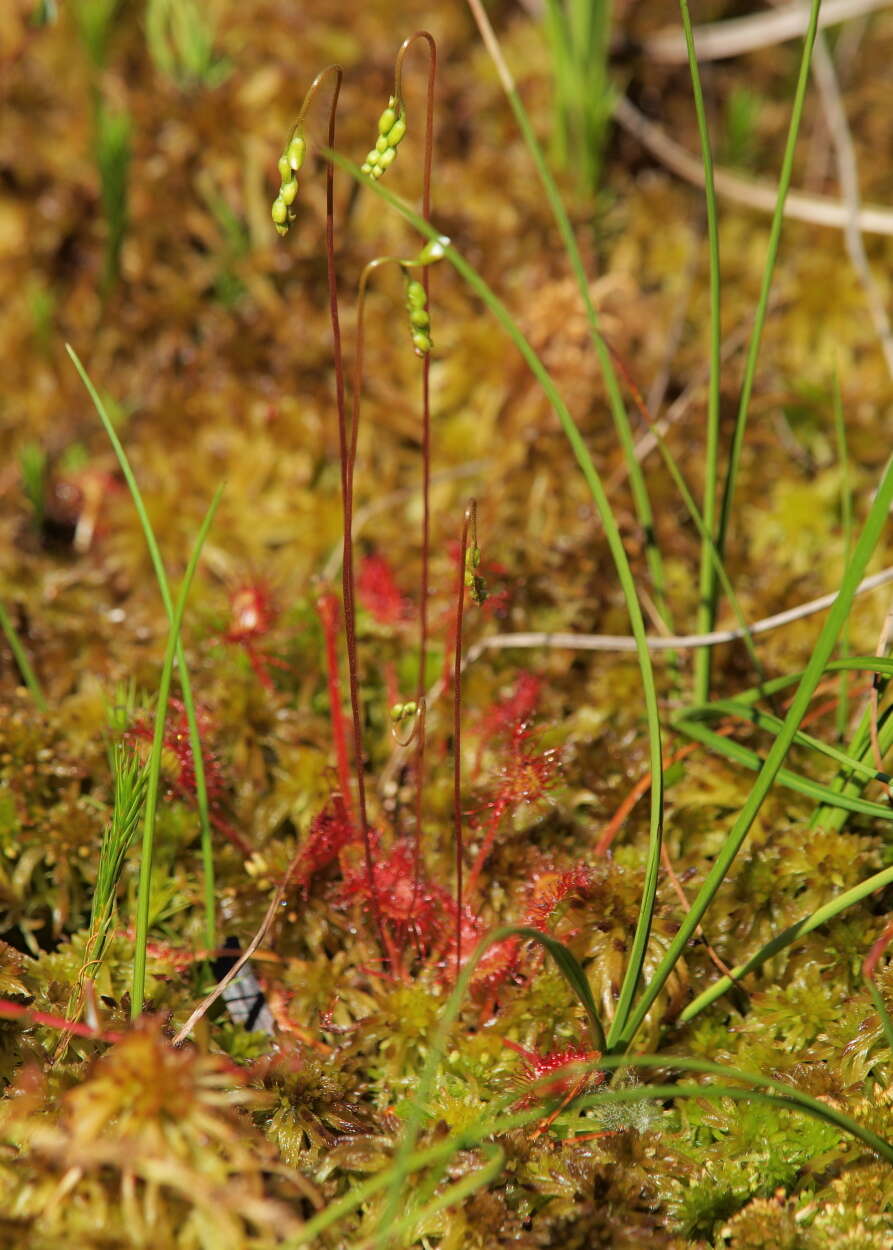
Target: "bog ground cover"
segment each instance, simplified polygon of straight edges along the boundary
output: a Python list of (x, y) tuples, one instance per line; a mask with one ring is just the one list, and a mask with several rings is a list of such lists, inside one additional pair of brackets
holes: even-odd
[(350, 6), (81, 0), (67, 7), (17, 2), (4, 11), (0, 205), (3, 383), (0, 790), (1, 1244), (40, 1247), (502, 1246), (887, 1247), (893, 1231), (889, 747), (887, 625), (890, 370), (888, 165), (891, 20), (880, 5), (807, 5), (796, 29), (722, 5), (684, 5)]

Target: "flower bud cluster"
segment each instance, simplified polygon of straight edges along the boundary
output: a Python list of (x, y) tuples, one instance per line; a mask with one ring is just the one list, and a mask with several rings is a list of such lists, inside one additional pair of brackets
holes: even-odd
[(433, 345), (430, 334), (430, 317), (427, 306), (427, 296), (424, 286), (420, 281), (414, 279), (407, 282), (405, 303), (409, 318), (411, 339), (416, 355), (423, 358), (431, 351)]
[(381, 115), (378, 122), (378, 137), (374, 148), (369, 151), (361, 168), (364, 173), (374, 180), (378, 180), (395, 159), (397, 147), (406, 134), (406, 120), (402, 102), (393, 96), (389, 98), (388, 106)]
[(482, 606), (488, 598), (488, 592), (485, 580), (477, 572), (481, 562), (481, 551), (477, 545), (472, 545), (466, 552), (464, 579), (465, 586), (470, 590), (472, 599), (477, 606)]
[(306, 152), (306, 143), (303, 135), (294, 133), (278, 162), (278, 169), (281, 180), (280, 190), (273, 204), (271, 213), (276, 231), (281, 236), (287, 235), (290, 224), (295, 220), (294, 204), (298, 193), (298, 185), (297, 173), (303, 164)]

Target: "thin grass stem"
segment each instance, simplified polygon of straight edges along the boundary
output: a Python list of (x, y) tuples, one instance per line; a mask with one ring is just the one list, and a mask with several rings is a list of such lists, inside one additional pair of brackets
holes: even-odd
[(169, 628), (169, 636), (158, 688), (154, 729), (149, 761), (145, 800), (142, 847), (139, 872), (131, 999), (131, 1019), (136, 1020), (142, 1014), (145, 992), (147, 948), (149, 926), (155, 826), (159, 794), (161, 766), (168, 701), (175, 660), (177, 655), (186, 603), (203, 546), (223, 491), (222, 483), (217, 489), (199, 530), (182, 583)]
[(49, 708), (40, 683), (31, 664), (26, 651), (4, 605), (0, 601), (0, 628), (6, 638), (23, 681), (39, 711), (45, 714)]
[[(216, 947), (216, 897), (212, 835), (204, 760), (192, 687), (182, 641), (177, 640), (176, 661), (184, 707), (187, 717), (195, 778), (196, 799), (199, 817), (203, 874), (204, 939), (208, 950)], [(137, 482), (124, 448), (100, 396), (73, 347), (66, 343), (66, 349), (85, 387), (112, 446), (134, 503), (169, 624), (174, 622), (174, 605), (161, 553)]]
[(606, 386), (611, 414), (625, 460), (638, 521), (644, 537), (646, 559), (658, 614), (672, 633), (673, 626), (666, 595), (666, 582), (662, 559), (656, 539), (653, 512), (642, 469), (635, 452), (635, 440), (610, 352), (601, 332), (597, 314), (590, 294), (588, 278), (575, 234), (555, 181), (484, 9), (481, 0), (467, 0), (486, 47), (496, 67), (502, 85), (543, 188), (557, 226), (585, 308), (592, 342)]
[[(775, 208), (771, 224), (766, 259), (745, 366), (736, 419), (723, 490), (717, 534), (717, 548), (724, 555), (731, 518), (740, 461), (760, 346), (768, 309), (771, 287), (784, 218), (785, 201), (790, 187), (794, 157), (809, 77), (811, 56), (816, 37), (821, 0), (811, 0), (810, 17), (804, 40), (803, 48), (780, 174)], [(710, 607), (709, 628), (713, 626), (716, 613), (716, 594)]]
[(855, 590), (883, 532), (893, 498), (893, 461), (889, 461), (885, 470), (850, 564), (844, 573), (839, 594), (824, 625), (808, 665), (803, 674), (783, 725), (770, 749), (754, 784), (688, 913), (631, 1014), (624, 1030), (615, 1040), (618, 1048), (627, 1049), (717, 892), (746, 838), (767, 794), (772, 786), (827, 665), (841, 628), (848, 616)]
[[(852, 548), (853, 530), (853, 506), (849, 456), (839, 376), (835, 368), (832, 381), (832, 406), (840, 475), (840, 501), (843, 536), (843, 560), (844, 568), (849, 562)], [(849, 695), (847, 674), (843, 672), (840, 677), (840, 684), (836, 720), (837, 741), (843, 742), (849, 718)], [(844, 659), (850, 654), (849, 641), (849, 623), (847, 622), (841, 632), (839, 652)]]
[[(713, 160), (688, 0), (679, 0), (703, 162), (709, 257), (710, 318), (709, 380), (704, 468), (703, 525), (698, 590), (697, 628), (699, 632), (708, 632), (713, 628), (715, 612), (712, 606), (716, 593), (716, 573), (713, 550), (715, 535), (718, 475), (721, 359), (721, 316), (720, 259), (717, 206), (713, 169)], [(711, 660), (711, 649), (703, 648), (696, 652), (694, 663), (694, 693), (696, 701), (705, 702), (709, 696)]]

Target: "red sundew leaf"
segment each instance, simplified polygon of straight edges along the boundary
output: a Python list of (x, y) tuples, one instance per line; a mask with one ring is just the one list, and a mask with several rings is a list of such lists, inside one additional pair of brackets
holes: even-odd
[[(171, 697), (164, 737), (164, 760), (168, 799), (180, 800), (194, 806), (196, 802), (196, 780), (188, 720), (184, 705), (180, 700)], [(244, 854), (249, 854), (252, 848), (223, 814), (227, 789), (222, 767), (216, 754), (204, 744), (211, 731), (211, 717), (207, 710), (199, 706), (195, 710), (201, 740), (210, 820), (213, 827), (230, 841)], [(132, 723), (125, 736), (130, 741), (152, 742), (154, 731), (148, 716), (140, 716)]]
[[(522, 1070), (517, 1079), (521, 1085), (534, 1084), (554, 1073), (557, 1079), (538, 1087), (535, 1092), (524, 1094), (515, 1105), (519, 1109), (536, 1103), (546, 1098), (571, 1094), (580, 1083), (579, 1072), (570, 1071), (562, 1075), (562, 1071), (583, 1063), (590, 1063), (600, 1058), (600, 1052), (581, 1048), (574, 1044), (545, 1054), (526, 1048), (511, 1040), (503, 1038), (503, 1044), (520, 1055), (523, 1060)], [(598, 1084), (604, 1079), (604, 1074), (598, 1073), (591, 1078)]]
[(224, 636), (225, 641), (237, 644), (255, 641), (267, 635), (279, 616), (269, 589), (265, 582), (251, 582), (237, 588), (230, 597), (230, 625)]
[(398, 588), (391, 565), (383, 556), (372, 554), (363, 557), (360, 562), (357, 581), (357, 595), (360, 603), (374, 618), (379, 624), (394, 626), (406, 621), (411, 613), (411, 604)]
[(358, 840), (357, 832), (350, 818), (343, 797), (337, 794), (332, 796), (311, 824), (304, 847), (292, 875), (291, 881), (306, 888), (312, 876), (333, 862), (347, 845)]
[(511, 695), (500, 701), (490, 708), (482, 718), (478, 730), (483, 741), (515, 731), (517, 727), (526, 725), (530, 720), (537, 707), (542, 686), (542, 679), (533, 674), (523, 670), (519, 674), (515, 688)]
[[(402, 840), (376, 859), (373, 870), (373, 878), (379, 910), (384, 922), (402, 939), (412, 934), (422, 952), (426, 953), (443, 944), (455, 925), (455, 903), (446, 889), (434, 883), (422, 872), (416, 881), (415, 846), (410, 840)], [(341, 896), (345, 901), (358, 900), (369, 905), (371, 901), (370, 882), (364, 865), (346, 874), (341, 889)]]
[(527, 907), (522, 923), (537, 928), (544, 928), (560, 904), (572, 896), (583, 897), (592, 889), (592, 872), (587, 866), (580, 864), (564, 872), (559, 872), (554, 869), (537, 874), (536, 878), (529, 883)]

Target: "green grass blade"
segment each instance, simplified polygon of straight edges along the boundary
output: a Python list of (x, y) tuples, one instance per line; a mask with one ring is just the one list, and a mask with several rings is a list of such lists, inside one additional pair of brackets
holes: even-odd
[[(573, 451), (599, 513), (627, 607), (641, 675), (649, 741), (650, 768), (652, 779), (648, 848), (641, 908), (608, 1042), (624, 1024), (640, 977), (651, 926), (659, 875), (663, 816), (663, 779), (660, 720), (654, 676), (641, 609), (637, 597), (633, 575), (605, 489), (579, 429), (548, 371), (502, 302), (472, 266), (452, 245), (445, 243), (442, 257), (449, 262), (488, 308), (517, 347), (548, 398)], [(362, 185), (369, 187), (424, 237), (435, 242), (443, 236), (380, 182), (370, 182), (355, 164), (338, 153), (324, 148), (322, 153)]]
[[(638, 521), (644, 537), (646, 559), (657, 609), (671, 633), (673, 628), (666, 597), (666, 582), (661, 556), (655, 537), (653, 512), (642, 469), (635, 452), (635, 439), (610, 352), (601, 332), (597, 314), (590, 295), (588, 278), (574, 230), (528, 115), (501, 57), (495, 37), (482, 10), (476, 2), (470, 6), (485, 37), (491, 56), (495, 47), (500, 71), (500, 80), (541, 183), (554, 218), (585, 308), (591, 339), (607, 391), (612, 418), (625, 460)], [(493, 39), (493, 49), (488, 40)]]
[(738, 981), (756, 969), (773, 956), (800, 938), (834, 919), (845, 910), (893, 883), (893, 867), (888, 867), (841, 894), (818, 909), (775, 936), (746, 960), (732, 969), (732, 977), (722, 976), (693, 1000), (680, 1014), (680, 1021), (685, 1022), (693, 1018), (709, 1006), (725, 993)]
[[(705, 530), (701, 545), (697, 632), (706, 633), (712, 631), (715, 612), (713, 606), (717, 591), (712, 545), (715, 536), (718, 476), (721, 357), (720, 259), (717, 206), (714, 182), (713, 160), (688, 1), (680, 0), (680, 8), (687, 50), (703, 164), (710, 272), (710, 337), (707, 421), (705, 453), (703, 519)], [(694, 693), (697, 701), (704, 702), (709, 696), (712, 649), (705, 646), (697, 651), (694, 661)]]
[[(827, 806), (837, 807), (889, 822), (893, 821), (893, 808), (843, 793), (835, 792), (829, 787), (786, 768), (779, 768), (775, 779), (777, 783)], [(699, 722), (681, 720), (674, 723), (674, 727), (686, 736), (707, 746), (730, 761), (741, 765), (756, 772), (765, 764), (759, 755), (742, 744), (716, 734)]]
[(535, 928), (527, 926), (512, 926), (502, 931), (509, 937), (513, 936), (536, 941), (552, 958), (587, 1014), (594, 1049), (604, 1053), (607, 1044), (590, 986), (584, 970), (577, 959), (565, 944)]
[[(781, 718), (747, 704), (740, 704), (734, 699), (715, 701), (701, 708), (687, 709), (673, 725), (677, 728), (684, 723), (723, 716), (732, 716), (746, 721), (761, 729), (774, 733), (779, 731), (783, 723)], [(802, 730), (797, 730), (793, 744), (805, 747), (834, 760), (843, 767), (859, 773), (868, 780), (875, 780), (887, 783), (890, 779), (886, 773), (879, 773), (873, 765), (865, 763), (862, 759), (851, 756)]]
[(158, 802), (162, 752), (169, 693), (187, 598), (204, 543), (223, 491), (222, 483), (217, 489), (200, 528), (182, 583), (170, 626), (167, 646), (160, 678), (146, 792), (142, 849), (139, 875), (131, 1008), (132, 1020), (141, 1015), (144, 1000), (151, 882), (155, 823)]
[[(843, 562), (845, 567), (849, 560), (852, 548), (853, 520), (852, 489), (845, 421), (839, 377), (835, 369), (833, 377), (833, 411), (838, 460), (840, 469), (840, 493), (841, 521), (843, 533)], [(848, 688), (846, 674), (841, 673), (836, 720), (838, 742), (844, 741), (849, 714)], [(849, 652), (849, 633), (847, 624), (841, 633), (840, 653), (845, 659)]]
[[(187, 715), (195, 777), (196, 795), (199, 817), (204, 884), (205, 942), (209, 950), (216, 946), (216, 896), (214, 876), (213, 847), (204, 760), (190, 678), (182, 644), (178, 642), (177, 665), (184, 707)], [(89, 395), (114, 450), (137, 512), (169, 623), (173, 623), (174, 607), (167, 576), (155, 535), (137, 482), (124, 448), (101, 398), (74, 349), (66, 343), (66, 349)]]
[[(642, 1054), (606, 1057), (594, 1066), (607, 1070), (630, 1067), (677, 1069), (744, 1083), (751, 1086), (751, 1090), (718, 1089), (713, 1086), (677, 1087), (665, 1085), (664, 1090), (682, 1090), (682, 1096), (707, 1097), (757, 1098), (757, 1091), (767, 1090), (771, 1101), (779, 1101), (836, 1127), (859, 1140), (887, 1161), (893, 1163), (893, 1144), (830, 1105), (802, 1092), (795, 1087), (770, 1077), (694, 1058)], [(617, 1101), (634, 1101), (635, 1087), (608, 1091), (618, 1095)], [(591, 1106), (601, 1096), (597, 1094), (582, 1101)], [(675, 1097), (680, 1094), (671, 1092), (662, 1096)]]
[[(893, 676), (893, 658), (872, 655), (864, 656), (852, 656), (828, 662), (823, 672), (861, 671), (882, 673), (886, 676)], [(767, 695), (777, 693), (798, 683), (802, 678), (806, 670), (799, 670), (793, 673), (774, 678), (758, 686), (739, 692), (735, 696), (735, 702), (741, 705), (754, 704)], [(848, 753), (855, 756), (858, 752), (852, 746)]]
[(419, 1078), (415, 1099), (407, 1123), (403, 1139), (395, 1157), (395, 1171), (390, 1196), (379, 1225), (380, 1229), (386, 1228), (393, 1219), (399, 1206), (401, 1183), (416, 1145), (435, 1078), (447, 1046), (451, 1029), (457, 1018), (474, 972), (483, 956), (491, 946), (515, 937), (535, 940), (553, 958), (586, 1012), (596, 1049), (603, 1050), (605, 1037), (585, 973), (571, 952), (559, 941), (529, 926), (506, 926), (495, 931), (482, 940), (463, 967), (455, 986), (441, 1014), (437, 1029), (431, 1041), (426, 1061)]
[(405, 1243), (398, 1240), (418, 1227), (422, 1227), (437, 1213), (463, 1201), (483, 1186), (491, 1183), (500, 1175), (505, 1161), (505, 1151), (497, 1145), (483, 1143), (481, 1147), (488, 1159), (483, 1167), (455, 1182), (420, 1209), (413, 1209), (390, 1225), (386, 1233), (377, 1235), (373, 1244), (382, 1246), (387, 1245), (416, 1244), (416, 1237)]
[(49, 708), (40, 683), (31, 664), (26, 651), (19, 637), (5, 606), (0, 601), (0, 628), (5, 636), (22, 679), (39, 711), (45, 713)]
[[(784, 218), (784, 208), (791, 181), (794, 157), (809, 77), (810, 62), (815, 41), (821, 0), (811, 0), (810, 16), (806, 32), (779, 179), (777, 199), (771, 225), (766, 259), (745, 366), (735, 426), (724, 485), (716, 544), (723, 555), (732, 513), (733, 502), (760, 346), (768, 309), (769, 298)], [(708, 623), (711, 630), (716, 614), (715, 594)]]
[(873, 1003), (878, 1013), (887, 1046), (893, 1056), (893, 1021), (884, 1001), (879, 989), (872, 976), (865, 976), (866, 985)]
[[(791, 1109), (830, 1124), (863, 1143), (884, 1158), (893, 1160), (893, 1145), (848, 1116), (786, 1084), (767, 1077), (687, 1057), (651, 1055), (607, 1056), (571, 1067), (568, 1072), (609, 1071), (633, 1067), (669, 1069), (694, 1072), (740, 1083), (736, 1085), (635, 1085), (603, 1089), (575, 1100), (574, 1106), (581, 1109), (616, 1104), (689, 1098), (717, 1101), (726, 1098)], [(312, 1218), (297, 1235), (285, 1242), (284, 1250), (293, 1250), (313, 1243), (318, 1236), (385, 1189), (403, 1185), (409, 1176), (426, 1168), (445, 1168), (450, 1158), (462, 1150), (478, 1147), (483, 1143), (539, 1120), (543, 1114), (541, 1108), (507, 1112), (517, 1095), (513, 1094), (489, 1104), (484, 1114), (446, 1139), (399, 1157), (387, 1168), (350, 1189)], [(458, 986), (441, 1016), (441, 1026), (451, 1027), (457, 1005)], [(554, 1077), (549, 1075), (530, 1087), (535, 1091), (538, 1083), (545, 1091)], [(474, 955), (475, 962), (486, 948), (486, 943)], [(420, 1088), (416, 1101), (418, 1106), (424, 1094)]]
[(893, 497), (893, 461), (888, 461), (864, 527), (854, 550), (852, 561), (845, 571), (838, 596), (830, 610), (782, 727), (770, 749), (747, 799), (678, 931), (632, 1013), (625, 1031), (615, 1040), (622, 1049), (628, 1047), (696, 929), (744, 842), (765, 798), (774, 782), (824, 671), (828, 665), (839, 633), (849, 614), (855, 592), (886, 525)]

